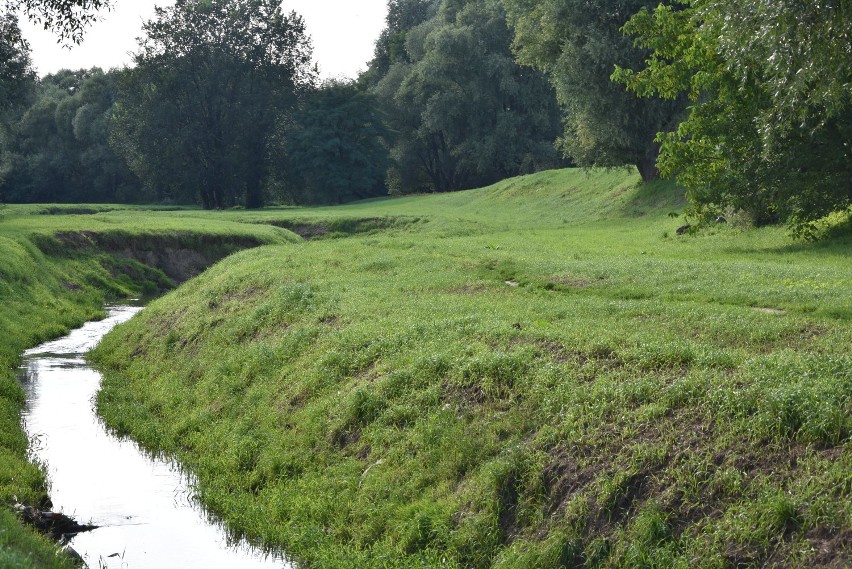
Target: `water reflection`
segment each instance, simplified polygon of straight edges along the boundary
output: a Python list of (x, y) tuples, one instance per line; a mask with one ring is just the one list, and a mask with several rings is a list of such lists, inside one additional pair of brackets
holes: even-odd
[(129, 306), (110, 307), (106, 320), (89, 323), (65, 337), (44, 344), (26, 352), (21, 381), (28, 395), (24, 421), (35, 459), (46, 465), (54, 509), (76, 518), (78, 522), (96, 524), (100, 529), (76, 536), (71, 543), (91, 568), (163, 569), (200, 568), (291, 568), (281, 555), (268, 554), (253, 547), (243, 540), (236, 542), (197, 505), (190, 481), (173, 461), (148, 456), (132, 441), (118, 439), (106, 431), (94, 410), (94, 401), (101, 379), (99, 373), (87, 366), (83, 356), (114, 326), (129, 319), (142, 308)]

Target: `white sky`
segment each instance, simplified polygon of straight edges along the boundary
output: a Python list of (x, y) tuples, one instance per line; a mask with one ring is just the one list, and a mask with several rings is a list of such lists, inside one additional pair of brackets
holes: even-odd
[[(354, 78), (372, 57), (374, 44), (384, 26), (388, 0), (284, 0), (283, 7), (286, 12), (294, 10), (304, 17), (308, 34), (312, 37), (315, 61), (319, 63), (321, 75), (325, 78), (343, 75)], [(34, 65), (41, 76), (66, 68), (73, 69), (100, 67), (105, 70), (130, 65), (132, 52), (137, 50), (136, 38), (142, 35), (141, 24), (153, 16), (155, 6), (173, 5), (175, 0), (115, 0), (114, 10), (101, 12), (101, 20), (88, 29), (82, 44), (68, 48), (58, 45), (56, 36), (33, 25), (22, 17), (20, 24), (24, 35), (30, 43)]]

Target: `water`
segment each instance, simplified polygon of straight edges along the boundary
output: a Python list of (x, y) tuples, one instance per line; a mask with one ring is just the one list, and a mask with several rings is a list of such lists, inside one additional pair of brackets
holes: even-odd
[(89, 323), (60, 339), (46, 343), (26, 352), (21, 381), (28, 395), (24, 422), (35, 458), (46, 466), (53, 509), (74, 517), (77, 522), (98, 525), (98, 530), (80, 534), (71, 541), (71, 546), (81, 554), (90, 568), (129, 569), (293, 569), (282, 556), (264, 553), (242, 540), (233, 540), (224, 529), (207, 515), (194, 498), (191, 482), (174, 461), (149, 457), (132, 441), (118, 438), (107, 432), (94, 410), (94, 401), (101, 382), (101, 374), (86, 365), (84, 355), (114, 326), (129, 319), (142, 308), (129, 306), (110, 307), (106, 320)]

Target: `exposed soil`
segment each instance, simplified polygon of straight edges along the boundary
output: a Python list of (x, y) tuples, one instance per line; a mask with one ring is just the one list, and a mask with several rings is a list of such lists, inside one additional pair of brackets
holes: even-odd
[(281, 227), (289, 230), (298, 235), (304, 239), (309, 240), (320, 238), (328, 235), (331, 231), (327, 225), (323, 223), (272, 222), (271, 224), (277, 227)]
[(817, 553), (813, 558), (814, 566), (835, 569), (847, 568), (852, 566), (852, 530), (846, 529), (839, 531), (824, 527), (819, 527), (807, 532), (806, 539)]
[(519, 499), (520, 495), (518, 487), (520, 483), (515, 473), (511, 473), (503, 482), (499, 491), (499, 512), (498, 517), (504, 543), (510, 543), (514, 537), (520, 530), (517, 523), (517, 512)]
[(59, 256), (72, 254), (76, 251), (87, 250), (95, 252), (103, 252), (121, 258), (133, 260), (161, 271), (171, 279), (178, 283), (187, 281), (226, 256), (239, 250), (256, 247), (263, 244), (259, 239), (245, 236), (240, 237), (188, 234), (175, 234), (159, 236), (127, 236), (119, 234), (106, 234), (89, 231), (59, 232), (51, 238), (41, 238), (36, 240), (38, 246), (45, 253)]
[(287, 229), (307, 240), (311, 240), (340, 235), (351, 235), (369, 233), (407, 225), (418, 222), (420, 218), (396, 217), (372, 217), (359, 219), (340, 219), (324, 221), (294, 220), (275, 220), (264, 223)]
[(587, 487), (603, 470), (603, 465), (597, 464), (584, 467), (580, 465), (578, 457), (573, 454), (567, 446), (559, 445), (550, 452), (551, 460), (545, 467), (542, 474), (548, 504), (547, 512), (551, 515), (564, 510), (568, 502), (580, 491)]
[(783, 309), (778, 308), (766, 307), (752, 307), (756, 311), (768, 314), (783, 315), (787, 313), (787, 311)]

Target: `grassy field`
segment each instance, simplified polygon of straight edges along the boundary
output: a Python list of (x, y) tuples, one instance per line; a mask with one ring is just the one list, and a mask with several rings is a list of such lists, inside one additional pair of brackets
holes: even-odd
[[(539, 173), (470, 192), (361, 202), (333, 208), (207, 211), (158, 211), (110, 206), (0, 208), (0, 301), (0, 404), (0, 501), (44, 500), (43, 473), (26, 462), (26, 441), (17, 424), (21, 398), (13, 370), (21, 350), (99, 313), (104, 297), (163, 291), (182, 278), (181, 265), (196, 269), (244, 248), (166, 295), (108, 337), (93, 356), (108, 376), (98, 404), (109, 425), (155, 449), (177, 454), (198, 477), (201, 499), (233, 529), (315, 567), (844, 567), (852, 563), (852, 455), (849, 448), (852, 380), (852, 241), (848, 235), (816, 243), (794, 242), (782, 228), (744, 229), (733, 223), (710, 227), (695, 235), (675, 236), (684, 205), (677, 189), (666, 184), (638, 185), (638, 177), (621, 171), (587, 173), (569, 170)], [(1, 513), (0, 567), (43, 567), (53, 551)], [(307, 237), (296, 241), (287, 227)]]
[(852, 456), (849, 449), (852, 371), (852, 243), (848, 236), (813, 244), (793, 241), (782, 228), (743, 229), (730, 222), (687, 237), (674, 235), (683, 205), (677, 190), (666, 184), (638, 186), (636, 177), (620, 172), (557, 171), (506, 181), (489, 188), (456, 194), (373, 201), (335, 208), (182, 213), (183, 218), (290, 227), (313, 239), (239, 252), (154, 303), (138, 318), (112, 332), (94, 355), (108, 376), (99, 407), (110, 425), (155, 449), (177, 454), (198, 476), (200, 497), (237, 532), (279, 547), (308, 565), (320, 567), (844, 567), (852, 563)]
[(21, 351), (47, 339), (64, 334), (69, 328), (103, 316), (102, 306), (105, 300), (158, 293), (174, 286), (174, 280), (157, 267), (143, 264), (133, 257), (156, 262), (163, 251), (171, 253), (173, 264), (187, 263), (196, 267), (247, 246), (286, 242), (295, 238), (288, 232), (274, 227), (210, 220), (204, 222), (183, 216), (183, 212), (155, 212), (130, 209), (96, 212), (113, 208), (101, 206), (0, 206), (0, 384), (0, 569), (30, 569), (72, 566), (65, 557), (56, 555), (56, 546), (19, 525), (11, 512), (11, 506), (18, 502), (44, 508), (49, 506), (43, 470), (28, 461), (28, 442), (20, 424), (20, 411), (25, 397), (16, 377)]

